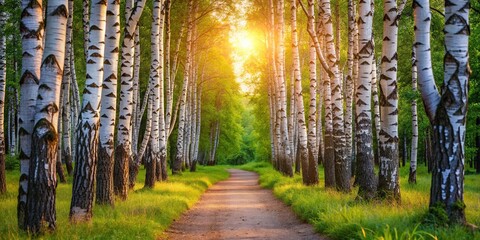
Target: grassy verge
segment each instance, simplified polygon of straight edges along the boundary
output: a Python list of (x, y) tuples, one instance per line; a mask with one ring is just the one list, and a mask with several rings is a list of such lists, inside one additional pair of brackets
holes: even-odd
[[(145, 170), (140, 170), (135, 190), (130, 192), (128, 200), (123, 202), (117, 201), (114, 208), (96, 205), (94, 209), (94, 217), (92, 223), (76, 224), (70, 224), (68, 218), (72, 187), (70, 178), (67, 184), (59, 184), (57, 190), (57, 230), (53, 233), (48, 233), (40, 238), (45, 239), (153, 239), (162, 237), (165, 229), (184, 212), (197, 202), (203, 192), (211, 185), (221, 180), (227, 179), (229, 175), (224, 166), (206, 167), (199, 166), (197, 172), (193, 173), (187, 172), (180, 176), (171, 176), (168, 182), (157, 183), (155, 189), (143, 189)], [(6, 195), (0, 197), (0, 239), (16, 239), (29, 237), (23, 232), (18, 230), (16, 215), (17, 196), (19, 175), (19, 171), (11, 171), (7, 173), (8, 191)]]
[[(287, 204), (304, 220), (312, 224), (318, 232), (325, 234), (334, 239), (465, 239), (480, 239), (480, 231), (473, 232), (463, 227), (439, 227), (432, 223), (425, 223), (424, 218), (428, 208), (430, 180), (430, 176), (423, 167), (418, 170), (417, 185), (408, 185), (408, 167), (401, 168), (401, 183), (402, 205), (392, 205), (381, 202), (365, 203), (354, 202), (358, 188), (353, 189), (352, 193), (348, 194), (339, 193), (335, 191), (325, 189), (323, 179), (323, 169), (320, 170), (320, 185), (307, 187), (302, 185), (301, 177), (297, 175), (293, 178), (284, 177), (273, 169), (269, 163), (252, 163), (241, 166), (242, 169), (258, 172), (260, 176), (260, 183), (263, 187), (272, 189), (275, 195)], [(467, 220), (471, 223), (480, 226), (480, 175), (467, 175), (465, 181), (465, 199)]]

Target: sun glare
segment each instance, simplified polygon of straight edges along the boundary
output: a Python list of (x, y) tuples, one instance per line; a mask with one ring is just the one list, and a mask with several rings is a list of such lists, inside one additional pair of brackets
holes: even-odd
[(245, 53), (247, 53), (254, 50), (255, 47), (253, 38), (249, 32), (247, 31), (240, 31), (233, 34), (231, 41), (234, 47), (239, 51)]

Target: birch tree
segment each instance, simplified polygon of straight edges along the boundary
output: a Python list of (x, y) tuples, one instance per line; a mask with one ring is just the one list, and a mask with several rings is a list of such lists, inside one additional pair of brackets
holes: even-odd
[(184, 142), (185, 138), (184, 136), (186, 116), (186, 111), (187, 91), (190, 79), (191, 49), (194, 19), (193, 18), (193, 8), (194, 0), (189, 0), (188, 5), (188, 27), (187, 31), (186, 52), (187, 56), (184, 68), (184, 79), (182, 87), (181, 94), (177, 101), (180, 101), (179, 118), (177, 141), (176, 145), (177, 149), (174, 162), (172, 168), (172, 174), (180, 174), (182, 170), (182, 165), (185, 160), (185, 156)]
[(104, 73), (104, 62), (106, 15), (107, 6), (105, 1), (99, 1), (91, 5), (90, 15), (89, 38), (85, 88), (83, 95), (82, 109), (80, 113), (80, 117), (77, 132), (77, 145), (74, 147), (76, 152), (72, 198), (70, 209), (70, 221), (75, 222), (90, 221), (92, 214), (94, 196), (95, 191), (94, 186), (96, 179), (96, 174), (98, 151), (98, 142), (100, 119), (100, 112), (102, 89)]
[(465, 137), (468, 90), (468, 83), (470, 74), (468, 48), (470, 30), (469, 25), (469, 12), (470, 0), (454, 1), (445, 1), (445, 25), (444, 29), (445, 37), (444, 80), (440, 92), (436, 88), (431, 64), (430, 41), (430, 23), (431, 19), (429, 1), (415, 0), (413, 6), (415, 17), (415, 48), (417, 56), (418, 78), (420, 90), (425, 109), (433, 129), (433, 150), (434, 159), (432, 175), (432, 181), (430, 194), (430, 206), (436, 212), (444, 210), (450, 223), (466, 224), (465, 206), (463, 198), (464, 184)]
[[(306, 128), (304, 106), (301, 81), (300, 63), (300, 59), (298, 46), (297, 25), (297, 5), (296, 0), (291, 0), (291, 23), (292, 45), (293, 67), (293, 75), (295, 84), (296, 112), (296, 120), (298, 123), (298, 129), (299, 151), (300, 163), (302, 167), (302, 178), (305, 185), (309, 185), (309, 149), (307, 149), (307, 132)], [(312, 151), (316, 150), (313, 147)]]
[(66, 0), (53, 0), (48, 3), (46, 11), (48, 18), (45, 28), (47, 33), (45, 37), (45, 49), (43, 53), (38, 91), (35, 110), (34, 125), (32, 136), (32, 148), (29, 172), (27, 200), (26, 223), (26, 229), (35, 234), (41, 232), (44, 226), (53, 231), (56, 227), (56, 200), (55, 202), (57, 181), (56, 174), (56, 165), (58, 150), (57, 125), (58, 127), (58, 114), (60, 99), (60, 94), (63, 71), (66, 36), (66, 28), (68, 9), (68, 4)]
[[(314, 40), (310, 39), (309, 43), (310, 47), (309, 52), (309, 60), (310, 94), (310, 100), (308, 122), (308, 166), (309, 184), (318, 184), (319, 181), (318, 176), (318, 159), (317, 134), (316, 124), (317, 106), (317, 97), (316, 99), (317, 91), (317, 76), (316, 67), (317, 69), (316, 60), (316, 52)], [(315, 11), (314, 0), (308, 0), (308, 21), (307, 26), (311, 32), (316, 32), (315, 27)]]
[(277, 9), (276, 34), (277, 32), (276, 47), (277, 83), (278, 98), (279, 98), (277, 113), (277, 117), (279, 120), (281, 139), (280, 143), (281, 147), (279, 154), (279, 162), (283, 165), (282, 172), (288, 176), (293, 177), (292, 158), (292, 147), (288, 138), (288, 126), (286, 113), (287, 113), (286, 93), (285, 74), (285, 67), (284, 24), (284, 9), (285, 5), (283, 0), (279, 0), (276, 5)]
[(380, 108), (381, 122), (380, 120), (381, 129), (379, 134), (379, 158), (380, 162), (379, 171), (379, 175), (378, 196), (387, 200), (401, 202), (399, 179), (399, 150), (398, 143), (399, 139), (398, 128), (398, 97), (397, 80), (398, 56), (397, 52), (398, 44), (398, 23), (400, 16), (402, 5), (397, 6), (397, 0), (384, 0), (383, 34), (382, 53), (380, 83)]
[[(408, 178), (409, 183), (416, 183), (417, 156), (418, 146), (418, 127), (417, 106), (416, 99), (411, 100), (412, 120), (412, 133), (411, 154), (410, 163), (409, 180)], [(412, 90), (415, 94), (417, 91), (417, 63), (416, 58), (415, 47), (413, 47), (412, 52)]]
[[(6, 42), (5, 25), (7, 18), (6, 13), (2, 10), (0, 13), (0, 32), (2, 32), (2, 36), (0, 36), (0, 195), (4, 194), (7, 190), (6, 186), (5, 157), (6, 154), (4, 132), (4, 122), (5, 116), (4, 112), (5, 104), (6, 76)], [(3, 7), (5, 3), (4, 0), (0, 0), (0, 6)]]
[(26, 209), (28, 188), (30, 160), (32, 151), (32, 135), (33, 129), (36, 99), (38, 88), (38, 84), (40, 77), (40, 68), (42, 60), (43, 48), (44, 23), (42, 15), (42, 3), (35, 0), (22, 0), (22, 6), (21, 25), (20, 29), (22, 38), (22, 72), (20, 80), (19, 128), (19, 139), (20, 179), (17, 211), (18, 223), (20, 228), (26, 230)]
[(128, 17), (124, 29), (124, 37), (122, 45), (121, 66), (120, 82), (121, 86), (119, 100), (119, 117), (117, 127), (114, 172), (114, 190), (115, 194), (119, 195), (121, 199), (125, 200), (128, 194), (129, 166), (132, 155), (132, 140), (131, 121), (133, 109), (133, 72), (134, 40), (136, 26), (145, 6), (145, 0), (137, 0), (134, 8), (128, 13)]
[(117, 90), (118, 68), (119, 42), (120, 38), (120, 2), (116, 1), (109, 1), (107, 4), (107, 12), (106, 19), (104, 59), (104, 67), (100, 115), (99, 140), (98, 160), (96, 194), (96, 203), (114, 205), (113, 179), (114, 153), (114, 134), (115, 130)]
[(353, 168), (353, 158), (354, 158), (352, 150), (353, 136), (353, 128), (352, 124), (353, 116), (353, 108), (354, 78), (353, 74), (354, 68), (354, 47), (355, 41), (354, 36), (356, 27), (355, 20), (355, 14), (356, 10), (355, 7), (354, 0), (348, 0), (348, 38), (347, 61), (347, 70), (345, 96), (345, 128), (346, 146), (347, 162), (348, 160)]
[(325, 33), (325, 37), (326, 57), (329, 67), (333, 73), (330, 77), (332, 100), (331, 110), (333, 115), (333, 133), (335, 160), (335, 176), (337, 189), (342, 191), (349, 192), (350, 190), (350, 176), (349, 163), (346, 157), (344, 119), (342, 89), (342, 81), (335, 50), (335, 46), (333, 29), (330, 0), (321, 0), (322, 16), (322, 20)]
[(369, 200), (375, 197), (376, 183), (373, 163), (372, 136), (371, 96), (371, 78), (373, 54), (372, 32), (373, 26), (373, 16), (372, 9), (373, 1), (359, 1), (358, 29), (359, 31), (358, 41), (359, 48), (358, 57), (359, 66), (358, 73), (358, 79), (356, 79), (355, 109), (356, 115), (356, 144), (357, 148), (356, 155), (356, 176), (359, 187), (358, 198), (362, 200)]
[(72, 136), (72, 113), (71, 98), (70, 93), (72, 89), (71, 87), (72, 83), (72, 59), (73, 46), (72, 42), (73, 38), (73, 4), (74, 6), (73, 0), (68, 0), (68, 13), (66, 39), (66, 44), (63, 76), (62, 83), (62, 88), (61, 92), (62, 96), (61, 102), (62, 100), (61, 113), (62, 121), (61, 152), (60, 157), (65, 161), (67, 169), (68, 174), (71, 175), (73, 171), (72, 158), (71, 138)]

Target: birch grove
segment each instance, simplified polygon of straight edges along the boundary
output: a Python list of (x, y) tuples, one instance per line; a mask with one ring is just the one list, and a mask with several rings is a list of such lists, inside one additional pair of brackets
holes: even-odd
[[(17, 211), (18, 228), (35, 238), (61, 235), (41, 235), (59, 228), (74, 228), (83, 222), (91, 223), (98, 204), (101, 214), (115, 214), (127, 206), (133, 209), (140, 194), (163, 194), (171, 183), (199, 176), (210, 166), (224, 164), (235, 165), (256, 161), (255, 166), (271, 167), (280, 174), (273, 177), (304, 186), (300, 189), (350, 201), (381, 205), (399, 211), (411, 207), (412, 188), (420, 200), (429, 198), (427, 218), (443, 219), (449, 225), (457, 224), (468, 226), (467, 219), (476, 209), (471, 203), (469, 185), (476, 176), (471, 171), (478, 168), (478, 135), (474, 119), (478, 120), (478, 85), (469, 81), (477, 78), (478, 58), (470, 57), (476, 46), (478, 15), (469, 16), (470, 10), (477, 12), (478, 3), (467, 0), (447, 1), (413, 0), (412, 5), (406, 5), (406, 0), (292, 0), (184, 1), (162, 0), (93, 1), (53, 0), (20, 0), (20, 6), (11, 0), (0, 0), (0, 201), (12, 197), (11, 176), (18, 182)], [(68, 227), (57, 224), (57, 209), (66, 215), (64, 188), (71, 189)], [(367, 239), (378, 232), (361, 232)], [(431, 187), (429, 193), (421, 193), (425, 186)], [(58, 207), (55, 199), (63, 199)]]

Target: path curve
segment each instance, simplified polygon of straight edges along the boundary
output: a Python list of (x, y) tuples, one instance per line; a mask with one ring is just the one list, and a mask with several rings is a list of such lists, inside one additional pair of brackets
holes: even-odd
[(246, 171), (234, 169), (230, 169), (230, 178), (214, 185), (203, 195), (198, 203), (178, 220), (166, 231), (168, 239), (282, 239), (328, 239), (315, 233), (312, 226), (299, 220), (288, 206), (274, 197), (271, 191), (260, 187), (258, 183), (258, 174)]

